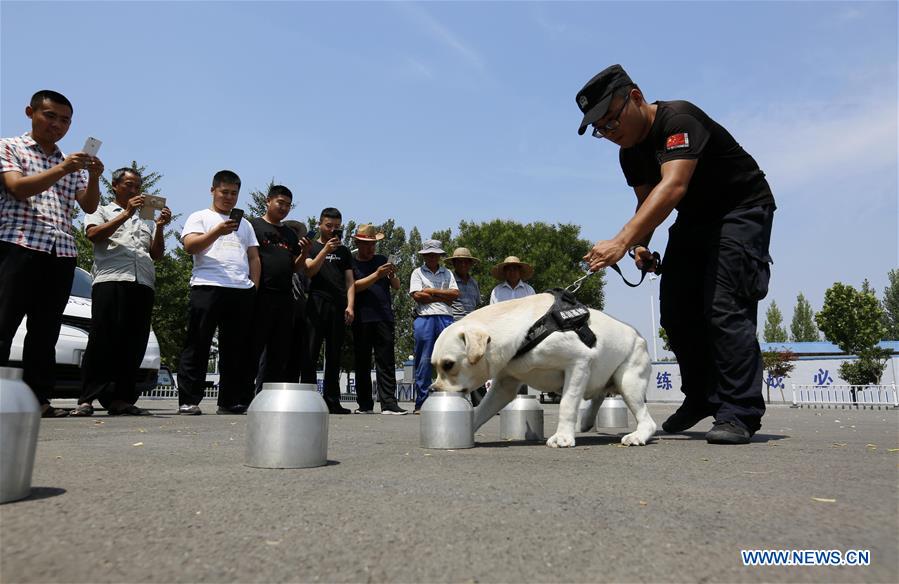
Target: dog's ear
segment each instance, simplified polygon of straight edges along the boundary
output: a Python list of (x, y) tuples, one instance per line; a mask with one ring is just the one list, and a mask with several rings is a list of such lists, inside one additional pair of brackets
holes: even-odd
[(480, 328), (466, 327), (463, 332), (463, 339), (466, 347), (467, 359), (472, 365), (476, 364), (484, 355), (486, 351), (487, 345), (490, 341), (490, 337), (486, 330)]

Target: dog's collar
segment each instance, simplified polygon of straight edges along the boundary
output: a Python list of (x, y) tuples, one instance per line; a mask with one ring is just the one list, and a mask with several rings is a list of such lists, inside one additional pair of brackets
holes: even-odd
[(596, 337), (589, 325), (590, 315), (589, 308), (577, 300), (571, 292), (558, 288), (545, 291), (554, 295), (555, 299), (548, 311), (529, 328), (522, 344), (512, 359), (520, 357), (530, 351), (551, 334), (558, 331), (575, 331), (582, 342), (590, 348), (594, 347), (596, 343)]

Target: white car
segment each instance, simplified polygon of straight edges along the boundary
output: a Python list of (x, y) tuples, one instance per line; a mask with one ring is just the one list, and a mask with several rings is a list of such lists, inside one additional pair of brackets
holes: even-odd
[[(88, 340), (88, 336), (91, 326), (91, 300), (92, 278), (88, 272), (76, 267), (70, 296), (63, 314), (61, 330), (56, 345), (56, 385), (50, 397), (59, 398), (78, 398), (81, 388), (81, 363)], [(157, 386), (157, 376), (160, 365), (160, 350), (157, 338), (151, 329), (146, 350), (137, 377), (137, 389), (141, 392)], [(27, 319), (23, 319), (13, 340), (10, 355), (9, 367), (21, 367)]]

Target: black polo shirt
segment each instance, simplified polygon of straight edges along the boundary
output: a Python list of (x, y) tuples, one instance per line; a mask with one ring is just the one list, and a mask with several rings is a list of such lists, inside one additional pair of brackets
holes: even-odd
[(774, 205), (774, 198), (764, 174), (756, 162), (736, 141), (727, 130), (689, 101), (658, 101), (656, 116), (649, 133), (644, 141), (630, 148), (622, 148), (618, 157), (629, 186), (656, 185), (661, 179), (660, 165), (671, 160), (682, 159), (694, 159), (698, 161), (686, 193), (676, 207), (680, 217), (710, 217), (720, 216), (734, 209), (762, 205)]

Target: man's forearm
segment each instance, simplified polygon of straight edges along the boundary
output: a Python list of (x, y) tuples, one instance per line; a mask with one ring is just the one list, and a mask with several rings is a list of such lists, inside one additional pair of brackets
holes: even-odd
[(47, 170), (33, 176), (24, 176), (16, 172), (3, 174), (3, 179), (5, 188), (16, 200), (24, 201), (33, 196), (38, 195), (48, 190), (57, 182), (69, 173), (64, 170), (61, 165), (57, 165)]
[(91, 224), (86, 230), (86, 235), (89, 240), (94, 243), (100, 243), (109, 239), (122, 224), (128, 219), (128, 215), (124, 211), (107, 222), (97, 226)]
[(165, 248), (165, 239), (164, 226), (157, 226), (155, 230), (154, 237), (150, 249), (150, 255), (153, 260), (160, 260), (164, 254)]
[(100, 199), (99, 176), (90, 175), (88, 182), (88, 186), (85, 192), (78, 199), (79, 204), (85, 213), (91, 213), (95, 212), (99, 204)]
[(218, 237), (219, 236), (215, 233), (211, 231), (203, 234), (190, 234), (184, 238), (183, 245), (184, 248), (187, 253), (193, 255), (202, 251), (208, 248), (214, 244)]
[(639, 207), (634, 216), (628, 221), (615, 238), (627, 248), (635, 244), (647, 244), (653, 232), (670, 214), (686, 192), (686, 187), (663, 181), (657, 185)]

